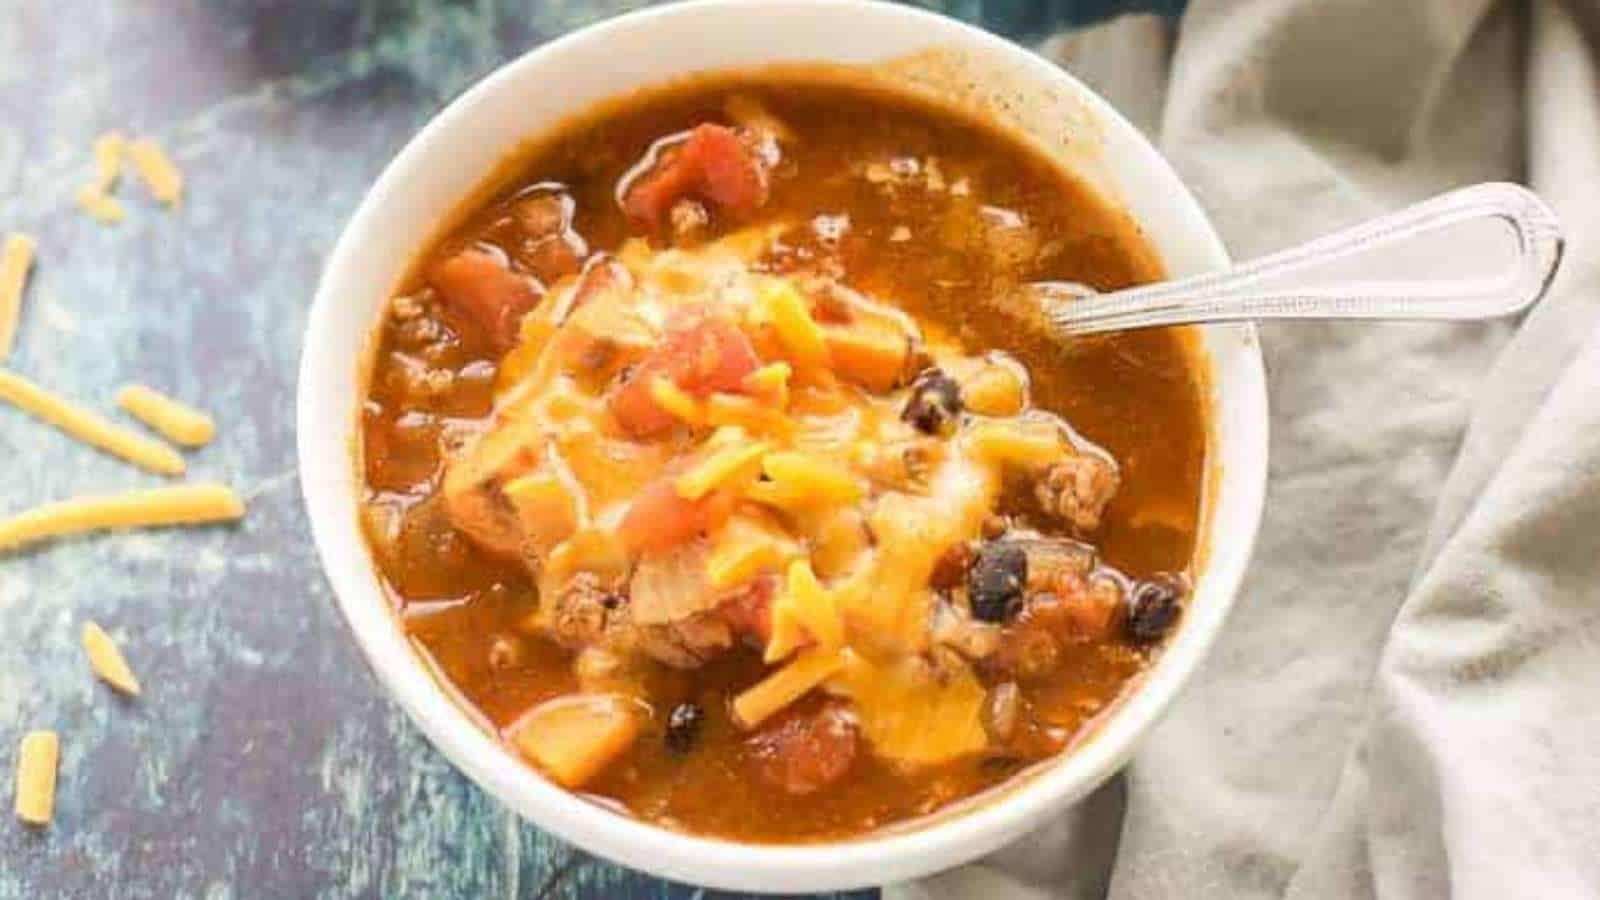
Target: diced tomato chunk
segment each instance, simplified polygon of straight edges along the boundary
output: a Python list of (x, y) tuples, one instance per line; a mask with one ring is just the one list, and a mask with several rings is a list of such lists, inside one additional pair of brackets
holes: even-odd
[(652, 171), (640, 177), (628, 190), (623, 199), (623, 210), (635, 227), (658, 232), (668, 220), (671, 207), (681, 199), (695, 193), (701, 176), (698, 167), (686, 158), (687, 143), (673, 154), (657, 162)]
[(734, 393), (743, 390), (746, 377), (757, 369), (760, 363), (749, 340), (734, 323), (724, 317), (706, 317), (694, 325), (669, 337), (665, 348), (671, 359), (669, 365), (673, 378), (686, 392), (702, 398), (716, 392)]
[(425, 278), (451, 308), (480, 327), (499, 351), (509, 350), (516, 342), (522, 317), (540, 301), (543, 292), (537, 282), (508, 268), (504, 261), (487, 250), (475, 247), (463, 250), (429, 269)]
[(618, 527), (618, 537), (629, 553), (659, 552), (667, 550), (715, 528), (729, 517), (734, 502), (726, 492), (714, 491), (696, 500), (685, 499), (677, 491), (675, 473), (669, 475), (645, 487), (635, 496)]
[(766, 164), (756, 150), (746, 143), (735, 130), (722, 125), (707, 123), (695, 127), (680, 146), (668, 151), (651, 172), (645, 174), (628, 190), (623, 202), (624, 210), (637, 226), (657, 231), (663, 226), (673, 205), (686, 196), (698, 197), (721, 211), (737, 216), (747, 216), (766, 202), (769, 188)]
[(703, 399), (716, 392), (739, 393), (745, 391), (745, 378), (759, 366), (759, 360), (749, 340), (733, 322), (719, 315), (701, 313), (684, 323), (668, 323), (672, 329), (661, 346), (639, 364), (610, 399), (610, 409), (621, 427), (634, 437), (648, 437), (669, 430), (678, 420), (658, 405), (652, 392), (652, 385), (657, 378), (666, 378), (690, 395)]
[(749, 215), (766, 202), (768, 189), (767, 172), (761, 159), (752, 147), (741, 140), (737, 132), (729, 128), (713, 124), (702, 124), (695, 129), (685, 150), (697, 161), (701, 172), (700, 187), (710, 202), (719, 208), (741, 215)]
[(652, 356), (635, 368), (624, 383), (609, 396), (609, 408), (621, 428), (635, 438), (648, 438), (671, 430), (678, 422), (677, 418), (660, 407), (653, 396), (651, 386), (655, 379), (662, 376), (664, 367)]
[(758, 776), (771, 785), (789, 794), (799, 796), (811, 794), (835, 782), (849, 771), (856, 757), (858, 745), (857, 725), (837, 703), (826, 703), (819, 708), (791, 710), (746, 740), (746, 750)]

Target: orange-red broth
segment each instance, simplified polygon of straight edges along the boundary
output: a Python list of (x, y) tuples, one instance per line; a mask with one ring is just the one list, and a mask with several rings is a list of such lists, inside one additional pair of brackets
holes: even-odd
[[(577, 202), (574, 227), (590, 250), (612, 250), (635, 232), (615, 201), (616, 184), (655, 139), (705, 121), (728, 121), (728, 98), (751, 97), (800, 137), (786, 146), (758, 221), (813, 222), (821, 215), (849, 221), (842, 239), (827, 242), (805, 226), (784, 237), (790, 253), (836, 262), (851, 287), (896, 303), (929, 330), (957, 337), (969, 349), (1002, 348), (1028, 367), (1033, 404), (1057, 414), (1116, 459), (1123, 483), (1093, 541), (1103, 562), (1133, 577), (1188, 569), (1194, 552), (1205, 459), (1205, 431), (1195, 373), (1181, 332), (1147, 330), (1062, 345), (987, 310), (984, 301), (1021, 282), (1058, 278), (1110, 290), (1156, 279), (1160, 267), (1132, 223), (1031, 148), (1007, 134), (950, 110), (825, 78), (761, 76), (714, 78), (642, 95), (580, 118), (518, 156), (504, 187), (447, 232), (420, 260), (416, 272), (472, 242), (490, 242), (537, 271), (507, 205), (520, 190), (537, 183), (559, 182)], [(385, 318), (363, 415), (366, 531), (407, 626), (465, 702), (501, 729), (542, 701), (576, 689), (570, 653), (517, 627), (538, 601), (524, 569), (480, 551), (446, 518), (438, 491), (447, 448), (490, 412), (499, 353), (479, 328), (433, 303), (414, 316)], [(756, 776), (760, 753), (729, 717), (728, 701), (767, 671), (754, 651), (736, 651), (695, 672), (656, 667), (647, 682), (657, 714), (626, 755), (585, 787), (586, 793), (642, 819), (682, 830), (755, 842), (815, 841), (852, 835), (928, 813), (990, 787), (1066, 747), (1147, 665), (1150, 651), (1122, 639), (1084, 640), (1040, 621), (1051, 657), (1041, 673), (1021, 683), (1022, 721), (1011, 738), (974, 757), (915, 772), (900, 771), (861, 751), (844, 777), (824, 790), (794, 797)], [(665, 709), (692, 700), (707, 712), (693, 753), (673, 754), (661, 739)], [(945, 190), (897, 189), (882, 182), (883, 165), (913, 159), (923, 188), (933, 160)], [(997, 209), (1026, 221), (1030, 240), (996, 240), (985, 222)], [(1003, 509), (1025, 522), (1035, 515), (1023, 490)], [(444, 391), (426, 387), (437, 371), (452, 374)], [(397, 295), (418, 293), (422, 277), (415, 273)]]

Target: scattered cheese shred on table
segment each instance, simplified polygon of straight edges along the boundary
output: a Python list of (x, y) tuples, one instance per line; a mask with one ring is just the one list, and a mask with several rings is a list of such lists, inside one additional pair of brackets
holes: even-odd
[(219, 484), (197, 484), (150, 489), (111, 495), (81, 497), (42, 505), (0, 521), (0, 553), (47, 539), (99, 530), (197, 524), (231, 521), (241, 518), (245, 511), (243, 501), (227, 486)]
[(83, 624), (82, 635), (83, 646), (95, 674), (114, 688), (129, 696), (138, 696), (141, 691), (140, 684), (116, 643), (104, 629), (92, 620)]
[(123, 134), (117, 131), (110, 131), (100, 135), (95, 139), (93, 147), (97, 179), (93, 186), (103, 195), (115, 187), (121, 173), (122, 162), (126, 146), (126, 140)]
[(103, 224), (118, 224), (126, 219), (126, 211), (120, 201), (93, 185), (86, 185), (79, 188), (75, 195), (75, 201), (80, 208), (91, 217)]
[(11, 371), (0, 368), (0, 400), (10, 403), (81, 441), (123, 458), (152, 472), (168, 475), (179, 475), (185, 471), (185, 464), (181, 456), (172, 447), (119, 426), (93, 412), (56, 395)]
[(32, 265), (36, 247), (35, 239), (26, 234), (18, 232), (9, 234), (0, 253), (0, 361), (4, 361), (9, 355), (20, 318), (22, 297)]
[(31, 825), (42, 826), (50, 824), (53, 814), (59, 756), (59, 738), (53, 731), (32, 731), (25, 735), (20, 744), (16, 774), (15, 812), (19, 819)]
[(165, 205), (174, 208), (180, 206), (183, 186), (183, 175), (161, 146), (152, 139), (142, 138), (133, 141), (127, 145), (127, 152), (139, 176), (154, 196)]
[(81, 187), (75, 193), (75, 202), (83, 211), (102, 224), (118, 224), (126, 219), (125, 207), (110, 193), (120, 178), (127, 142), (121, 132), (109, 131), (96, 138), (93, 147), (95, 167), (95, 180)]
[(142, 384), (132, 384), (123, 387), (117, 394), (117, 402), (125, 410), (170, 440), (186, 447), (198, 447), (209, 443), (215, 435), (216, 428), (213, 420), (206, 414)]

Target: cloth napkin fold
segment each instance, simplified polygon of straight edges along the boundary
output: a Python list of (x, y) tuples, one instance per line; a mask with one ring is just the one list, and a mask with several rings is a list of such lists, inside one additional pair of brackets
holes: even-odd
[(1269, 498), (1254, 564), (1227, 629), (1200, 672), (1121, 777), (1051, 826), (981, 863), (885, 892), (889, 900), (1071, 898), (1385, 898), (1600, 898), (1600, 524), (1600, 5), (1582, 0), (1194, 0), (1180, 23), (1137, 15), (1048, 41), (1043, 50), (1113, 101), (1156, 141), (1209, 211), (1237, 259), (1256, 256), (1461, 185), (1482, 180), (1525, 180), (1558, 210), (1569, 238), (1566, 262), (1550, 296), (1521, 323), (1425, 324), (1301, 323), (1263, 327), (1273, 418)]

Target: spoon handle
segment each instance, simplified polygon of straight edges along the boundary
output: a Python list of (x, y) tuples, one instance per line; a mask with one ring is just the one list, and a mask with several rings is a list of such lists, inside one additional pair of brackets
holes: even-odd
[[(1520, 313), (1543, 296), (1560, 263), (1564, 241), (1556, 216), (1535, 194), (1513, 183), (1486, 183), (1460, 189), (1275, 254), (1265, 256), (1219, 272), (1100, 295), (1067, 283), (1040, 283), (1032, 286), (1045, 302), (1050, 321), (1068, 334), (1084, 334), (1177, 324), (1267, 319), (1481, 319)], [(1403, 278), (1367, 281), (1347, 278), (1312, 287), (1276, 281), (1282, 276), (1302, 276), (1309, 270), (1335, 262), (1362, 267), (1405, 243), (1428, 235), (1440, 239), (1445, 231), (1479, 219), (1495, 220), (1510, 227), (1501, 231), (1513, 241), (1511, 261), (1500, 273), (1488, 276)]]

